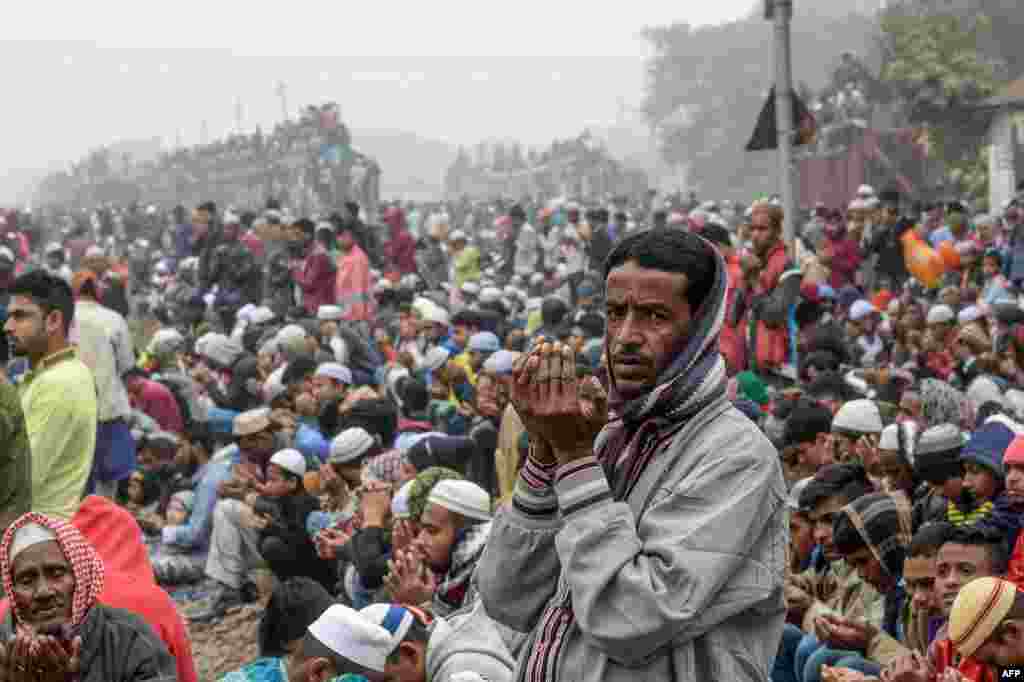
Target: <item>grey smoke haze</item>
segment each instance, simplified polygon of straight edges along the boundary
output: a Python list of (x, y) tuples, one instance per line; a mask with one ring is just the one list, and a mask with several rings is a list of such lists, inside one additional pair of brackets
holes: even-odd
[(719, 0), (713, 3), (667, 3), (662, 0), (638, 0), (628, 3), (561, 2), (470, 3), (458, 0), (430, 3), (395, 2), (333, 3), (298, 0), (282, 3), (183, 0), (163, 4), (102, 0), (90, 3), (14, 3), (5, 8), (7, 40), (0, 44), (7, 98), (0, 132), (5, 170), (0, 180), (0, 202), (9, 202), (40, 169), (61, 168), (93, 148), (121, 140), (161, 137), (167, 145), (199, 142), (205, 122), (211, 140), (235, 127), (236, 100), (241, 103), (243, 129), (270, 128), (283, 112), (274, 84), (285, 81), (290, 113), (307, 104), (336, 100), (359, 145), (359, 131), (404, 131), (453, 144), (473, 144), (484, 138), (515, 138), (539, 146), (615, 119), (621, 99), (629, 106), (640, 105), (648, 47), (639, 34), (643, 26), (685, 21), (696, 25), (735, 19), (751, 10), (752, 0)]

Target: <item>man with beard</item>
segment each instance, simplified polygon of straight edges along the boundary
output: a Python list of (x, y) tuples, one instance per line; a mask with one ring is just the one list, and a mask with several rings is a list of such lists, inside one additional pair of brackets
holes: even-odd
[(100, 555), (79, 530), (65, 520), (30, 512), (21, 517), (6, 532), (0, 545), (0, 565), (5, 593), (11, 595), (11, 606), (0, 627), (0, 676), (7, 682), (35, 682), (39, 680), (80, 680), (84, 682), (169, 682), (177, 679), (175, 663), (167, 648), (148, 624), (133, 613), (101, 604), (99, 600), (104, 586), (106, 569)]
[(487, 541), (491, 524), (491, 498), (483, 489), (470, 481), (449, 479), (439, 481), (431, 488), (420, 521), (420, 531), (411, 549), (395, 555), (385, 581), (395, 601), (413, 604), (430, 603), (431, 613), (444, 618), (474, 603), (476, 599), (475, 586), (472, 578)]
[(92, 468), (97, 432), (97, 398), (94, 378), (91, 371), (77, 356), (77, 352), (68, 339), (74, 312), (74, 302), (69, 284), (62, 279), (38, 270), (21, 276), (11, 285), (7, 319), (4, 328), (13, 342), (15, 354), (28, 358), (30, 369), (20, 382), (19, 388), (32, 454), (32, 505), (34, 511), (69, 519), (74, 513), (85, 489)]

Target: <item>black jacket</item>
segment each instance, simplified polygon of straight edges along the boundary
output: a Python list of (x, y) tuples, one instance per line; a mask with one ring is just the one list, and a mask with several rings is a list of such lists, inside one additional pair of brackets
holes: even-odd
[[(164, 644), (148, 624), (138, 616), (128, 611), (97, 604), (90, 611), (80, 631), (82, 639), (80, 682), (173, 682), (177, 680), (175, 661)], [(0, 640), (9, 641), (15, 636), (12, 615), (10, 610), (0, 625)]]

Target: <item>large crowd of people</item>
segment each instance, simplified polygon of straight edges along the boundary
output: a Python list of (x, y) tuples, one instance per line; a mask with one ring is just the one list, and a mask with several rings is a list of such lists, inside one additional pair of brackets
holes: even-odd
[(0, 258), (6, 361), (0, 392), (0, 569), (6, 601), (0, 608), (1, 680), (197, 680), (187, 624), (213, 623), (260, 596), (254, 573), (272, 573), (259, 628), (259, 657), (223, 681), (398, 680), (402, 682), (692, 680), (991, 682), (1024, 660), (1024, 540), (1019, 539), (1024, 496), (1024, 192), (996, 213), (977, 214), (962, 200), (913, 205), (896, 191), (864, 187), (843, 207), (816, 206), (792, 244), (783, 241), (783, 208), (771, 197), (745, 207), (679, 197), (387, 205), (375, 216), (353, 203), (330, 215), (296, 216), (275, 200), (258, 207), (221, 207), (210, 201), (168, 213), (104, 207), (93, 217), (5, 232)]

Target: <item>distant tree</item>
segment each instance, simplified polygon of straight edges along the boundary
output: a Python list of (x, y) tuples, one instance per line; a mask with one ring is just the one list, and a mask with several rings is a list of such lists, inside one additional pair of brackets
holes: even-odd
[(927, 128), (930, 151), (944, 164), (948, 174), (947, 180), (966, 192), (984, 192), (985, 180), (984, 164), (980, 150), (983, 146), (989, 117), (973, 108), (979, 101), (994, 94), (1000, 85), (997, 75), (998, 63), (978, 48), (990, 35), (991, 21), (983, 15), (965, 19), (952, 14), (925, 14), (897, 6), (886, 13), (882, 20), (885, 60), (881, 77), (904, 99), (906, 115), (910, 123)]
[(515, 170), (522, 170), (527, 167), (525, 158), (524, 160), (522, 147), (519, 142), (515, 142), (511, 148), (509, 161), (510, 169)]
[(493, 146), (492, 160), (491, 165), (492, 169), (497, 172), (503, 172), (508, 170), (508, 155), (504, 143), (500, 142), (495, 142)]
[[(745, 199), (777, 188), (772, 154), (748, 154), (744, 150), (774, 77), (771, 54), (771, 25), (758, 12), (740, 20), (716, 26), (694, 27), (683, 23), (646, 29), (645, 35), (655, 54), (647, 63), (647, 83), (643, 110), (649, 122), (658, 130), (662, 158), (671, 163), (691, 162), (703, 194), (720, 198)], [(843, 52), (869, 53), (878, 32), (877, 24), (870, 16), (848, 12), (849, 2), (797, 3), (793, 26), (794, 79), (815, 89), (824, 86), (831, 75), (830, 67)]]

